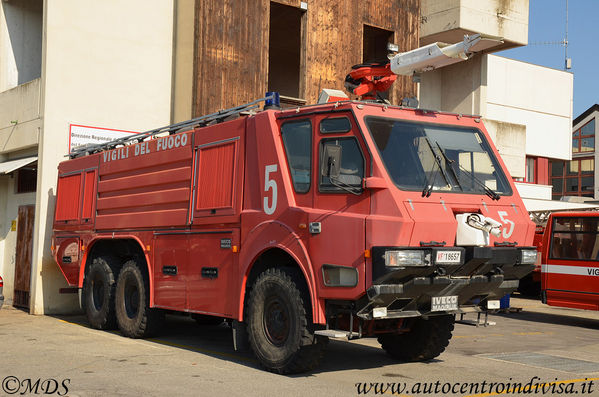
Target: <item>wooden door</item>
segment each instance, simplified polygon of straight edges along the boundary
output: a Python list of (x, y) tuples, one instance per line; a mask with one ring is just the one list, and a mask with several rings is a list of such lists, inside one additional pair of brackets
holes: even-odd
[(32, 244), (35, 210), (35, 205), (27, 205), (25, 206), (19, 206), (18, 215), (18, 222), (15, 269), (14, 297), (13, 306), (25, 308), (29, 308), (30, 296), (30, 285), (32, 258)]

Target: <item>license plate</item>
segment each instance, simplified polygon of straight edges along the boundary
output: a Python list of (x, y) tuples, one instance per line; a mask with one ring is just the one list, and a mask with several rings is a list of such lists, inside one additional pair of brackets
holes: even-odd
[(442, 296), (440, 297), (432, 297), (431, 307), (431, 311), (450, 311), (458, 309), (458, 296)]
[(438, 251), (437, 250), (435, 263), (440, 264), (457, 264), (461, 263), (461, 251)]

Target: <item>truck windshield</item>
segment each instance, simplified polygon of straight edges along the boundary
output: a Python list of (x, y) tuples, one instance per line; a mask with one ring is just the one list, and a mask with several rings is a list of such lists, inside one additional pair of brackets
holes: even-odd
[(427, 191), (441, 191), (461, 193), (484, 193), (496, 198), (500, 195), (510, 195), (512, 191), (506, 177), (498, 163), (484, 136), (478, 129), (472, 128), (409, 122), (396, 119), (375, 117), (366, 117), (365, 122), (389, 173), (395, 184), (401, 189), (423, 191), (423, 196)]

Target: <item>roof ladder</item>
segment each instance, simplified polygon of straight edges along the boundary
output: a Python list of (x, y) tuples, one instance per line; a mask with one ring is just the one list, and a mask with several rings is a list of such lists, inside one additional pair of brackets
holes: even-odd
[(277, 94), (275, 93), (269, 93), (265, 98), (258, 99), (243, 105), (223, 110), (196, 118), (140, 133), (129, 136), (119, 138), (109, 142), (94, 144), (87, 144), (74, 148), (68, 155), (71, 159), (113, 149), (117, 147), (138, 143), (155, 136), (159, 134), (167, 133), (170, 135), (190, 130), (196, 127), (204, 127), (212, 123), (222, 121), (230, 116), (258, 108), (260, 102), (268, 102), (274, 100)]

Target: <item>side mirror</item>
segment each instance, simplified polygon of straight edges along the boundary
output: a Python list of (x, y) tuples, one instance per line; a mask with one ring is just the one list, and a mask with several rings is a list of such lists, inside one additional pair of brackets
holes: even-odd
[(323, 157), (321, 160), (321, 176), (332, 178), (338, 178), (340, 174), (341, 163), (342, 155), (342, 146), (335, 144), (325, 144), (323, 150)]

